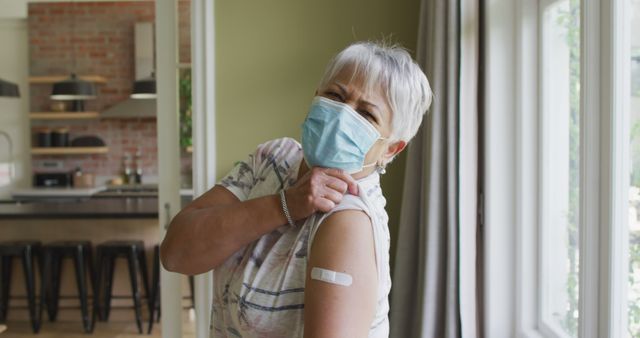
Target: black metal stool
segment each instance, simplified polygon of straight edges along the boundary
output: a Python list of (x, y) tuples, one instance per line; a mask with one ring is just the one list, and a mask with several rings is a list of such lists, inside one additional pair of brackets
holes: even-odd
[(2, 259), (2, 276), (1, 280), (2, 284), (2, 288), (0, 304), (0, 322), (5, 322), (7, 315), (9, 302), (12, 266), (12, 261), (15, 256), (22, 259), (25, 278), (28, 306), (33, 333), (38, 333), (40, 329), (41, 316), (40, 315), (41, 311), (37, 307), (35, 291), (35, 277), (34, 260), (37, 260), (40, 268), (41, 277), (43, 265), (41, 251), (42, 247), (40, 241), (9, 241), (7, 242), (0, 242), (0, 256)]
[[(95, 275), (92, 256), (92, 246), (90, 241), (55, 241), (44, 246), (44, 274), (43, 281), (45, 284), (45, 291), (48, 315), (50, 321), (55, 321), (57, 316), (59, 303), (62, 260), (65, 258), (72, 258), (74, 263), (78, 295), (80, 301), (83, 326), (86, 333), (91, 332), (91, 319), (89, 315), (88, 304), (88, 290), (86, 276), (88, 272), (92, 285), (95, 285)], [(94, 297), (94, 307), (95, 305), (95, 295)]]
[[(94, 324), (97, 314), (103, 320), (108, 320), (110, 313), (113, 288), (113, 277), (116, 257), (124, 257), (127, 259), (133, 297), (135, 315), (139, 333), (142, 333), (141, 297), (138, 285), (138, 274), (142, 274), (144, 292), (146, 296), (149, 297), (149, 292), (146, 259), (143, 241), (108, 241), (97, 246), (97, 263), (98, 267), (97, 274), (96, 283), (94, 291), (94, 314), (93, 312)], [(96, 301), (102, 293), (104, 296), (103, 303)]]
[[(161, 313), (160, 302), (160, 281), (159, 274), (160, 266), (159, 249), (159, 245), (155, 245), (154, 248), (153, 269), (151, 287), (151, 294), (149, 298), (149, 304), (150, 314), (147, 334), (151, 334), (153, 323), (154, 321), (159, 322)], [(192, 305), (195, 309), (194, 288), (194, 276), (188, 276), (189, 280), (190, 292), (191, 292), (190, 297)]]
[(155, 321), (159, 321), (160, 317), (160, 305), (159, 274), (159, 245), (154, 245), (153, 269), (152, 276), (151, 293), (149, 299), (149, 310), (150, 314), (149, 319), (148, 332), (146, 333), (150, 334), (152, 330), (153, 322)]

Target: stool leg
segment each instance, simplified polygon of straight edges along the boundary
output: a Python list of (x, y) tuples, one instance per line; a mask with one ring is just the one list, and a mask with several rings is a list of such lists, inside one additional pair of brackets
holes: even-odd
[(127, 255), (129, 271), (130, 278), (133, 297), (136, 320), (137, 325), (139, 333), (142, 334), (143, 332), (142, 328), (141, 309), (141, 302), (139, 289), (138, 287), (137, 276), (140, 270), (138, 259), (138, 255), (135, 248), (132, 248), (128, 255)]
[(45, 253), (46, 249), (43, 247), (38, 247), (36, 254), (39, 268), (40, 280), (40, 294), (38, 307), (37, 314), (38, 322), (41, 326), (42, 322), (42, 313), (44, 308), (46, 304), (46, 285), (47, 285), (45, 277)]
[(78, 289), (78, 294), (80, 299), (81, 307), (82, 319), (85, 332), (90, 332), (90, 326), (88, 313), (87, 294), (86, 280), (85, 261), (83, 253), (84, 249), (82, 247), (78, 247), (75, 253), (74, 258), (76, 277), (76, 281)]
[(150, 301), (150, 292), (148, 274), (146, 255), (144, 247), (143, 246), (139, 252), (138, 258), (140, 270), (142, 276), (144, 292), (147, 299), (147, 305), (149, 305)]
[(40, 314), (46, 308), (49, 319), (51, 322), (52, 310), (52, 290), (51, 292), (52, 284), (52, 259), (50, 250), (44, 247), (43, 252), (44, 258), (44, 262), (42, 267), (41, 294), (41, 303)]
[(92, 286), (96, 285), (96, 273), (93, 259), (92, 252), (93, 249), (91, 245), (89, 245), (86, 252), (85, 258), (88, 269), (90, 276), (90, 281)]
[(2, 256), (2, 298), (0, 302), (0, 322), (5, 322), (7, 317), (8, 311), (11, 281), (12, 271), (12, 256)]
[(195, 308), (195, 293), (194, 280), (194, 276), (189, 276), (188, 279), (189, 279), (190, 291), (190, 295), (192, 306), (192, 308), (196, 309)]
[(56, 321), (58, 311), (59, 303), (59, 299), (61, 284), (60, 286), (61, 281), (62, 259), (63, 258), (60, 254), (52, 253), (52, 271), (51, 294), (51, 300), (48, 307), (49, 313), (49, 321)]
[[(85, 263), (87, 267), (89, 274), (91, 286), (92, 293), (91, 297), (93, 301), (94, 309), (97, 301), (96, 297), (95, 288), (97, 281), (96, 282), (97, 277), (94, 264), (92, 252), (93, 248), (90, 243), (87, 247), (85, 257)], [(95, 320), (92, 315), (90, 330), (88, 331), (92, 332), (93, 328), (93, 323)], [(92, 313), (93, 316), (93, 310)]]
[(111, 304), (112, 297), (113, 293), (113, 282), (114, 276), (115, 262), (116, 256), (110, 256), (112, 257), (107, 257), (105, 261), (107, 270), (106, 283), (103, 311), (104, 311), (103, 320), (108, 321), (110, 316)]
[(33, 253), (30, 248), (23, 251), (23, 267), (27, 290), (28, 304), (29, 311), (32, 327), (33, 333), (38, 333), (39, 329), (39, 324), (37, 318), (36, 306), (35, 299), (35, 281), (33, 267)]
[(98, 318), (98, 314), (100, 313), (100, 296), (101, 292), (100, 289), (102, 285), (103, 265), (102, 249), (97, 248), (96, 257), (97, 255), (97, 260), (96, 265), (98, 269), (94, 270), (95, 273), (92, 286), (93, 286), (93, 305), (91, 327), (91, 332), (94, 332), (95, 324)]
[(149, 317), (148, 334), (151, 334), (153, 323), (155, 319), (156, 308), (158, 301), (157, 293), (158, 293), (159, 280), (158, 276), (159, 260), (159, 250), (157, 245), (154, 249), (153, 264), (153, 268), (151, 282), (151, 294), (149, 297), (149, 310), (150, 314)]

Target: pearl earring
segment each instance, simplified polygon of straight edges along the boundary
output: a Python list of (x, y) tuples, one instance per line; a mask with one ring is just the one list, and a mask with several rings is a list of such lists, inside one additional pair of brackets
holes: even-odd
[(378, 174), (382, 175), (386, 173), (386, 169), (384, 165), (378, 164), (376, 166), (376, 170)]

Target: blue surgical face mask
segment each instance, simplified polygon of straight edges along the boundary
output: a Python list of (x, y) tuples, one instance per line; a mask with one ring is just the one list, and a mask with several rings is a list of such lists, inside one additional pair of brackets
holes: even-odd
[(305, 160), (310, 167), (314, 166), (341, 169), (351, 174), (361, 171), (363, 168), (372, 166), (377, 163), (363, 164), (367, 153), (377, 140), (381, 139), (380, 134), (372, 124), (346, 104), (334, 101), (317, 95), (313, 100), (307, 117), (302, 126), (302, 145)]

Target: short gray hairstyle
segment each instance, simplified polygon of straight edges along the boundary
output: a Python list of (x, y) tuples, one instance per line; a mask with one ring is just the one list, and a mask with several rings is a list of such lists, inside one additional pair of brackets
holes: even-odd
[(320, 88), (326, 87), (344, 67), (354, 67), (352, 78), (362, 77), (365, 86), (364, 90), (369, 93), (381, 86), (392, 112), (391, 131), (390, 139), (408, 142), (415, 136), (424, 116), (431, 104), (433, 95), (427, 77), (405, 49), (396, 44), (388, 45), (383, 42), (355, 42), (340, 52), (330, 61), (320, 82)]

